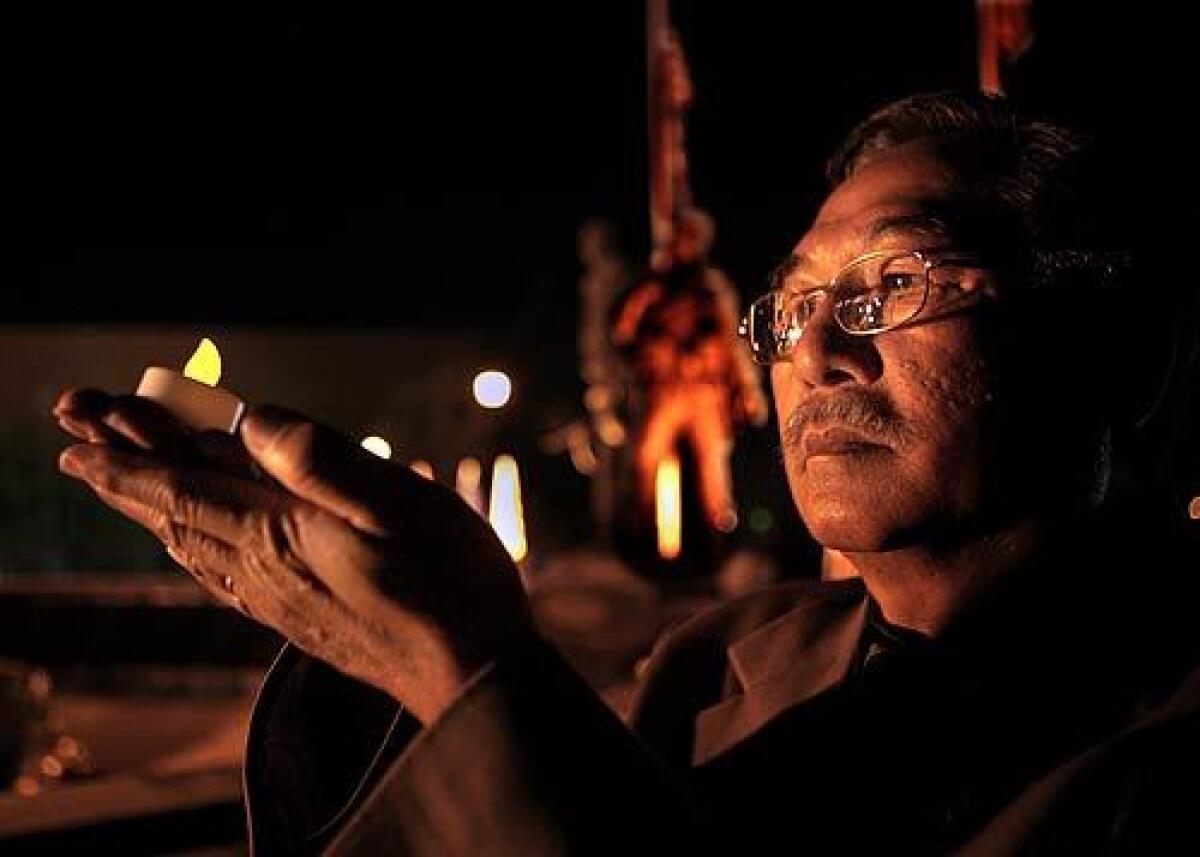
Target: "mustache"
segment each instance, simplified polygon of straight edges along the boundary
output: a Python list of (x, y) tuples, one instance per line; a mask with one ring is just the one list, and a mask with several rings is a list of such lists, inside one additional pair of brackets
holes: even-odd
[(786, 447), (798, 448), (808, 427), (838, 427), (857, 431), (868, 439), (897, 447), (903, 446), (907, 442), (909, 434), (907, 427), (888, 398), (882, 394), (874, 391), (859, 390), (844, 392), (806, 399), (791, 412), (783, 427), (783, 440)]

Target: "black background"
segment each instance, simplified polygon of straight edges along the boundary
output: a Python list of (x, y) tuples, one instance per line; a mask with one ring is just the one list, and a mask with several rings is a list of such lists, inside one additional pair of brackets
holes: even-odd
[[(576, 231), (594, 215), (613, 222), (635, 269), (647, 252), (644, 6), (636, 1), (508, 4), (268, 5), (160, 4), (154, 8), (96, 7), (83, 11), (42, 5), (15, 29), (9, 129), (15, 239), (0, 286), (0, 321), (44, 323), (369, 327), (464, 335), (520, 364), (539, 424), (558, 424), (581, 412), (575, 339), (578, 317)], [(824, 192), (823, 161), (849, 127), (881, 104), (912, 91), (977, 87), (975, 7), (971, 0), (907, 3), (676, 3), (672, 4), (698, 92), (688, 131), (694, 195), (718, 220), (714, 257), (748, 298), (805, 229)], [(1128, 326), (1153, 335), (1195, 308), (1192, 255), (1194, 76), (1186, 22), (1160, 5), (1036, 2), (1036, 41), (1018, 68), (1011, 95), (1032, 110), (1078, 123), (1106, 139), (1118, 159), (1102, 201), (1126, 214), (1128, 239), (1146, 273), (1145, 312)], [(1124, 330), (1096, 331), (1098, 349), (1141, 341)], [(1184, 451), (1189, 422), (1175, 421), (1167, 442)], [(1170, 481), (1191, 486), (1199, 464), (1183, 464)], [(1046, 367), (1068, 380), (1091, 364), (1084, 354), (1078, 366)]]
[[(44, 8), (17, 30), (16, 81), (10, 131), (15, 142), (17, 244), (3, 288), (6, 320), (385, 324), (490, 330), (535, 327), (571, 345), (575, 308), (575, 230), (591, 214), (613, 220), (635, 262), (647, 245), (643, 7), (635, 1), (549, 4), (380, 4), (376, 7), (161, 4), (152, 9)], [(821, 196), (823, 159), (845, 130), (874, 106), (913, 90), (976, 86), (974, 3), (674, 3), (698, 92), (689, 135), (696, 195), (717, 217), (721, 231), (715, 254), (747, 294), (803, 230)], [(1161, 189), (1163, 136), (1182, 133), (1186, 106), (1170, 104), (1173, 92), (1186, 92), (1182, 59), (1162, 48), (1161, 31), (1172, 25), (1121, 5), (1038, 3), (1038, 40), (1023, 64), (1019, 98), (1104, 131), (1129, 149), (1134, 188)]]

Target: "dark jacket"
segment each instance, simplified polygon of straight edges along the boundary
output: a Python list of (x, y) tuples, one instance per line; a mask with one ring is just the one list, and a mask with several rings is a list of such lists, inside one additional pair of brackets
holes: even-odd
[(253, 717), (246, 766), (246, 794), (255, 853), (518, 855), (646, 853), (854, 853), (885, 848), (889, 853), (1141, 853), (1157, 849), (1200, 854), (1200, 684), (1189, 594), (1157, 585), (1165, 561), (1137, 543), (1120, 555), (1103, 547), (1044, 562), (992, 599), (990, 608), (934, 642), (888, 625), (856, 580), (832, 585), (798, 581), (746, 596), (691, 620), (657, 645), (625, 726), (548, 645), (532, 638), (483, 669), (431, 729), (422, 730), (390, 699), (289, 648), (283, 652), (264, 685)]

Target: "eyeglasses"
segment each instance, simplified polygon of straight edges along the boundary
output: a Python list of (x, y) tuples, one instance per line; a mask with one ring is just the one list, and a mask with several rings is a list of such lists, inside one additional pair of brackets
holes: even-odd
[(976, 258), (933, 251), (873, 251), (853, 259), (823, 287), (802, 289), (798, 284), (788, 281), (792, 271), (785, 265), (771, 277), (771, 291), (753, 302), (739, 327), (739, 333), (748, 343), (755, 361), (765, 365), (789, 359), (809, 322), (827, 300), (832, 304), (832, 317), (840, 329), (851, 336), (872, 336), (914, 321), (928, 305), (944, 313), (973, 304), (979, 296), (990, 291), (992, 279)]

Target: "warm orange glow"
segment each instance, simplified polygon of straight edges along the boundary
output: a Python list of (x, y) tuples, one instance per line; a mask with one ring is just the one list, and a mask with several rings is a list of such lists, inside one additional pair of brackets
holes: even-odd
[(203, 338), (186, 364), (183, 372), (184, 376), (188, 378), (214, 388), (219, 382), (222, 370), (222, 363), (220, 354), (214, 342), (207, 338)]
[(410, 467), (414, 472), (428, 480), (433, 480), (435, 476), (433, 467), (431, 463), (425, 460), (418, 459), (410, 462)]
[(847, 556), (839, 551), (826, 548), (823, 552), (821, 566), (821, 579), (826, 580), (843, 580), (858, 577), (858, 571)]
[(482, 515), (484, 511), (482, 488), (482, 468), (478, 459), (471, 457), (466, 457), (458, 462), (455, 474), (455, 486), (458, 493), (468, 505), (478, 513)]
[(655, 510), (658, 552), (662, 558), (670, 560), (679, 556), (682, 545), (682, 508), (680, 466), (677, 458), (669, 457), (659, 463), (655, 479)]
[(1189, 506), (1189, 515), (1192, 520), (1200, 520), (1200, 495), (1192, 499)]
[(501, 455), (494, 461), (488, 518), (491, 525), (513, 559), (518, 562), (526, 557), (528, 550), (523, 513), (520, 482), (517, 464), (514, 458), (508, 455)]

